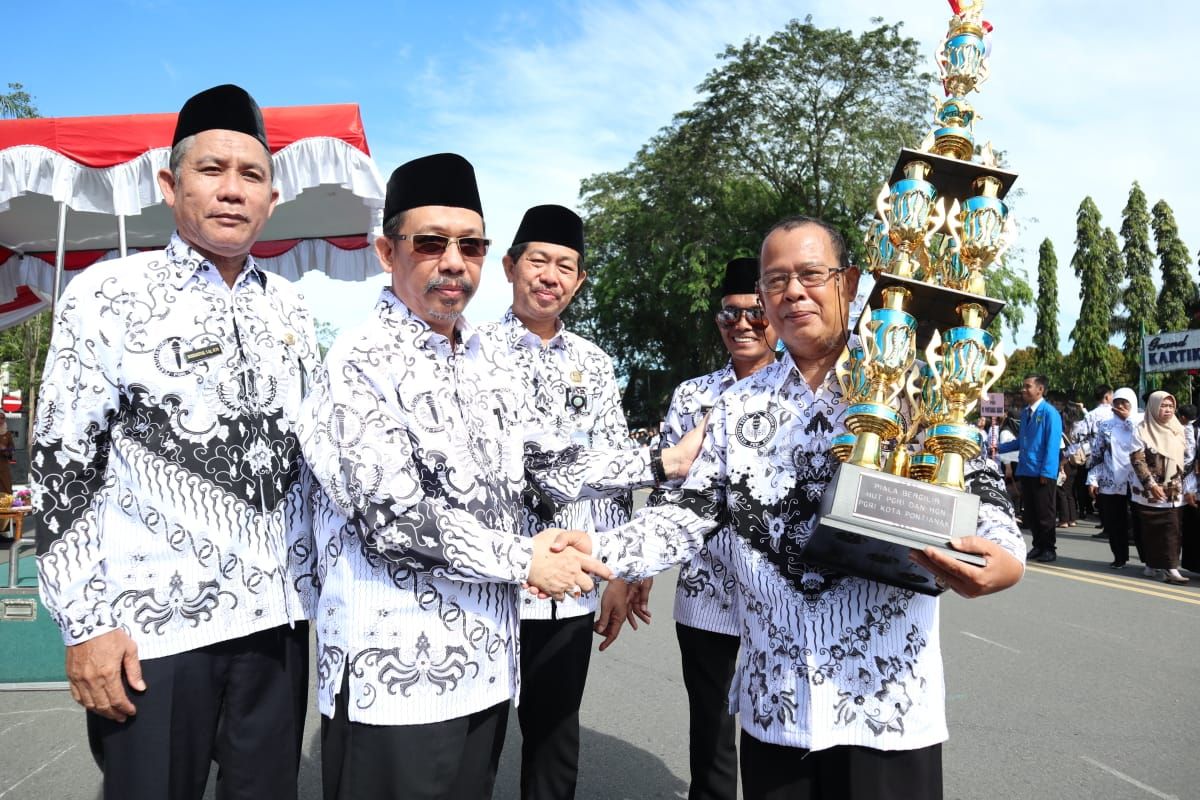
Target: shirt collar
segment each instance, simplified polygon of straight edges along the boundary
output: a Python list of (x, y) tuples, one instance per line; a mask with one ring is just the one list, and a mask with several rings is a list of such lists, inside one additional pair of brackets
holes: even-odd
[[(413, 312), (392, 290), (390, 286), (384, 286), (376, 305), (376, 313), (385, 320), (399, 326), (408, 333), (410, 342), (418, 348), (450, 352), (450, 340), (445, 336), (436, 332), (422, 319)], [(478, 342), (480, 331), (461, 315), (455, 322), (452, 334), (457, 344), (464, 345), (469, 349), (473, 348)]]
[(543, 343), (540, 337), (529, 330), (525, 324), (517, 317), (510, 306), (501, 320), (501, 324), (506, 333), (507, 342), (510, 348), (525, 347), (529, 349), (538, 349), (545, 347), (552, 349), (567, 349), (567, 342), (565, 336), (565, 328), (561, 320), (556, 320), (556, 333), (549, 342)]
[[(172, 235), (164, 253), (171, 268), (170, 283), (175, 289), (182, 289), (189, 279), (193, 277), (224, 283), (216, 266), (185, 241), (176, 231)], [(252, 279), (257, 282), (261, 289), (266, 290), (266, 274), (257, 264), (253, 256), (248, 253), (242, 270), (234, 283), (234, 288), (245, 281)]]
[(1044, 400), (1044, 397), (1040, 398), (1033, 403), (1028, 406), (1030, 414), (1035, 413), (1040, 406)]

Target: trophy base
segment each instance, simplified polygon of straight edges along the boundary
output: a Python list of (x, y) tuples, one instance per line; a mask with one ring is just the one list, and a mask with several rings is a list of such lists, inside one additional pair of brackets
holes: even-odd
[(843, 463), (825, 491), (819, 513), (819, 522), (801, 553), (804, 560), (841, 572), (933, 596), (945, 590), (936, 584), (933, 574), (909, 560), (909, 551), (933, 546), (960, 561), (977, 566), (985, 566), (985, 559), (979, 555), (955, 551), (947, 545), (951, 539), (975, 534), (980, 500), (974, 495)]
[(916, 335), (916, 345), (919, 352), (923, 352), (935, 330), (943, 330), (963, 326), (963, 321), (956, 309), (962, 303), (975, 303), (984, 309), (984, 318), (979, 327), (986, 328), (1005, 305), (1004, 301), (947, 287), (885, 273), (875, 275), (875, 282), (867, 302), (870, 309), (883, 308), (883, 290), (897, 285), (908, 290), (911, 295), (904, 309), (917, 320)]

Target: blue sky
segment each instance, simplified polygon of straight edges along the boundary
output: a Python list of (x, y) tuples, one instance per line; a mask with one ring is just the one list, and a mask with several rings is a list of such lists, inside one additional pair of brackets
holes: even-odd
[[(549, 201), (577, 207), (580, 179), (624, 166), (651, 135), (696, 100), (695, 90), (725, 44), (775, 31), (791, 18), (811, 13), (816, 24), (862, 30), (874, 16), (902, 20), (931, 56), (950, 16), (945, 0), (776, 2), (680, 1), (480, 3), (366, 2), (341, 6), (316, 2), (256, 3), (119, 0), (67, 2), (7, 3), (5, 18), (8, 31), (40, 31), (39, 35), (6, 37), (1, 78), (25, 84), (44, 116), (62, 116), (173, 111), (192, 93), (220, 82), (239, 82), (267, 106), (359, 102), (372, 152), (383, 176), (408, 158), (444, 150), (460, 151), (477, 166), (490, 236), (506, 245), (525, 207)], [(1077, 206), (1090, 193), (1114, 230), (1132, 181), (1139, 179), (1152, 204), (1162, 197), (1172, 206), (1194, 262), (1200, 242), (1200, 164), (1193, 147), (1200, 121), (1194, 77), (1200, 73), (1199, 23), (1185, 2), (1130, 4), (1113, 0), (1010, 0), (989, 3), (985, 15), (995, 26), (991, 78), (971, 100), (982, 117), (975, 133), (1005, 151), (1025, 193), (1017, 202), (1022, 264), (1033, 283), (1039, 242), (1049, 236), (1060, 262), (1060, 328), (1064, 343), (1078, 313), (1080, 288), (1070, 269)], [(315, 275), (301, 282), (318, 318), (346, 328), (366, 314), (379, 286), (341, 285)], [(490, 258), (468, 316), (479, 321), (497, 318), (507, 305), (508, 290), (496, 255)], [(1010, 348), (1031, 343), (1032, 311)]]

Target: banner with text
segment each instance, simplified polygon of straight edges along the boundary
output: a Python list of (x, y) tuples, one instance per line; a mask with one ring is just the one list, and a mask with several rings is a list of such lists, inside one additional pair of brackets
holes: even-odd
[(1200, 369), (1200, 329), (1148, 335), (1143, 338), (1143, 365), (1146, 372), (1167, 372)]

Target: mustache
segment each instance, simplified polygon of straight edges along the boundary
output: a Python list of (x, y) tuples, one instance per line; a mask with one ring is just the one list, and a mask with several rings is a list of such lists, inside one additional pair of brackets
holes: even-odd
[(476, 287), (473, 282), (466, 278), (461, 277), (457, 278), (440, 276), (430, 279), (425, 286), (425, 292), (429, 292), (439, 288), (446, 287), (461, 289), (465, 294), (470, 295), (474, 293)]

